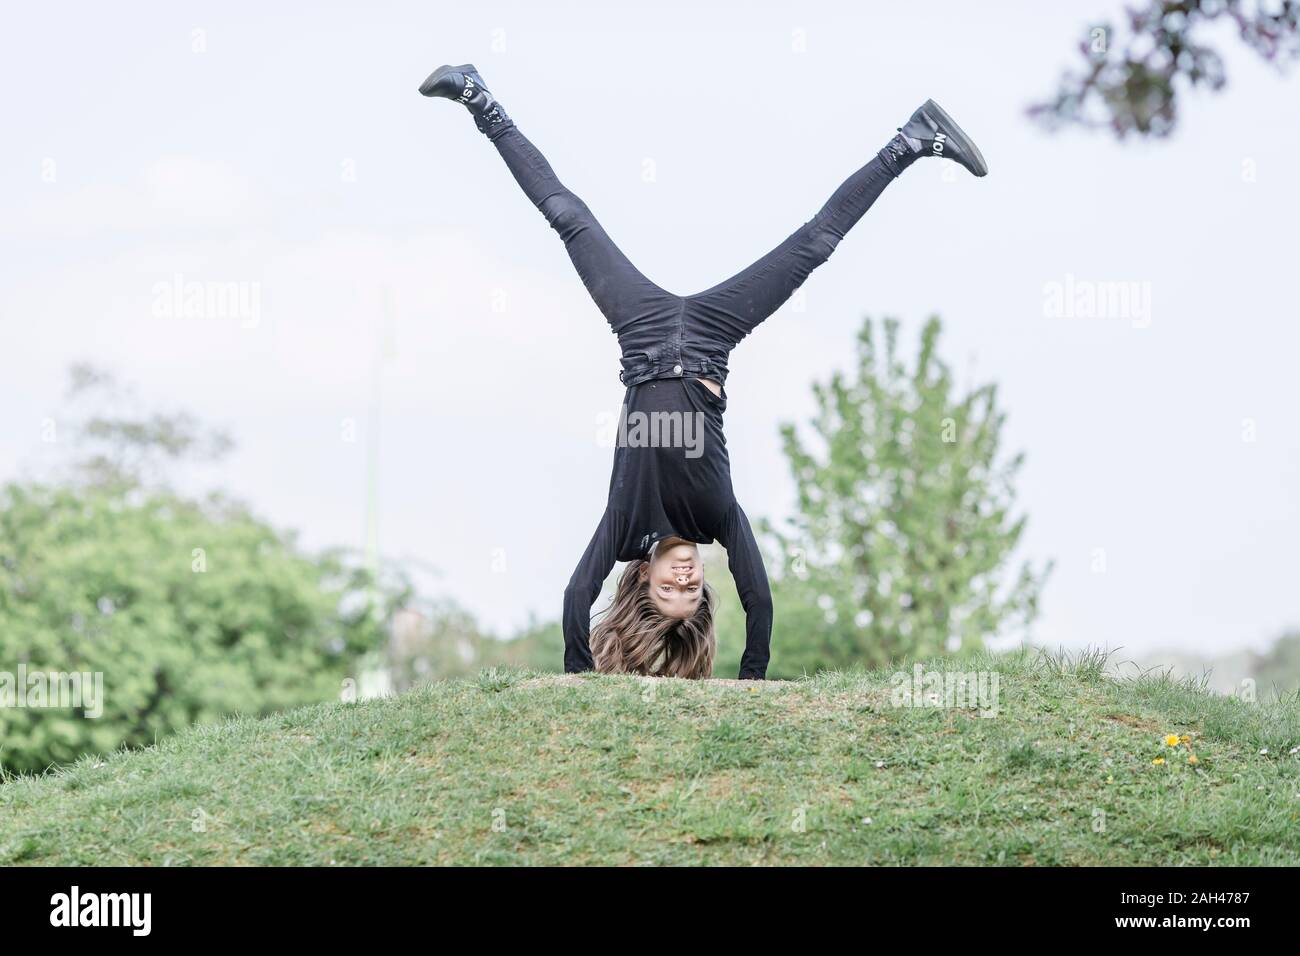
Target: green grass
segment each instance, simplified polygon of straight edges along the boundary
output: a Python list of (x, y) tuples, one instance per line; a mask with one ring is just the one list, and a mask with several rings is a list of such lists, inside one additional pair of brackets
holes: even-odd
[[(0, 785), (0, 864), (993, 864), (1300, 864), (1300, 725), (1300, 701), (1253, 705), (1156, 676), (1117, 682), (1103, 676), (1098, 656), (1069, 659), (1020, 653), (946, 665), (1000, 674), (999, 714), (985, 719), (968, 709), (900, 708), (891, 704), (890, 672), (832, 673), (801, 681), (738, 684), (592, 676), (565, 679), (493, 670), (475, 680), (436, 684), (398, 698), (306, 708), (264, 719), (235, 719), (190, 730), (145, 750), (86, 760), (42, 777), (10, 777)], [(1190, 735), (1199, 763), (1187, 764), (1187, 747), (1165, 747), (1167, 733)]]

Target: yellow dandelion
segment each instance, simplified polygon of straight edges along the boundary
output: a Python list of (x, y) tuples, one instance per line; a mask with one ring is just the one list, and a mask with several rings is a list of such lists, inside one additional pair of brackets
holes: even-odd
[(1176, 747), (1180, 741), (1179, 735), (1169, 734), (1164, 739), (1165, 744), (1170, 747)]
[(1161, 757), (1153, 759), (1152, 763), (1157, 766), (1166, 764), (1165, 758)]
[(1191, 740), (1190, 736), (1185, 734), (1186, 735), (1182, 735), (1180, 739), (1182, 743), (1186, 745), (1190, 745)]
[(1188, 756), (1187, 761), (1190, 764), (1196, 764), (1199, 762), (1197, 757), (1194, 753)]

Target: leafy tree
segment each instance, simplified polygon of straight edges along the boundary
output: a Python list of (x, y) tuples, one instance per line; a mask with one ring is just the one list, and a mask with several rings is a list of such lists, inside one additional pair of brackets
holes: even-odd
[(118, 492), (11, 483), (0, 489), (0, 659), (12, 673), (22, 664), (28, 673), (102, 673), (102, 716), (86, 717), (87, 707), (0, 707), (1, 760), (7, 769), (33, 770), (123, 745), (143, 745), (184, 726), (233, 713), (261, 713), (336, 698), (356, 656), (382, 642), (382, 628), (363, 602), (366, 572), (349, 565), (342, 553), (303, 555), (292, 539), (256, 519), (240, 504), (215, 496), (199, 502), (156, 491), (132, 501)]
[(1053, 99), (1030, 106), (1030, 115), (1051, 130), (1070, 124), (1110, 129), (1120, 140), (1131, 134), (1141, 137), (1165, 137), (1176, 127), (1179, 89), (1202, 87), (1217, 91), (1227, 83), (1221, 54), (1199, 40), (1215, 20), (1231, 20), (1241, 40), (1265, 60), (1281, 65), (1300, 56), (1300, 4), (1290, 0), (1149, 0), (1144, 7), (1127, 10), (1126, 30), (1116, 30), (1109, 21), (1089, 26), (1078, 48), (1085, 63), (1080, 71), (1065, 74)]
[(869, 318), (858, 335), (856, 372), (813, 385), (818, 411), (812, 422), (817, 447), (808, 446), (792, 424), (782, 426), (783, 443), (798, 491), (798, 513), (792, 531), (781, 532), (765, 521), (764, 530), (776, 543), (779, 562), (768, 565), (775, 572), (774, 673), (789, 674), (858, 663), (874, 667), (900, 659), (979, 649), (986, 638), (1014, 625), (1027, 626), (1036, 614), (1038, 596), (1051, 564), (1037, 571), (1026, 561), (1010, 583), (1005, 580), (1011, 555), (1025, 527), (1025, 517), (1013, 517), (1014, 481), (1023, 456), (1000, 460), (1000, 438), (1005, 415), (996, 409), (996, 387), (988, 384), (956, 397), (951, 370), (936, 354), (941, 322), (933, 317), (925, 324), (915, 367), (908, 369), (897, 355), (898, 321), (883, 321), (883, 353)]
[[(386, 580), (373, 590), (370, 576), (346, 551), (306, 554), (291, 534), (275, 530), (236, 501), (217, 494), (193, 500), (144, 479), (148, 461), (184, 458), (187, 450), (220, 448), (185, 416), (111, 417), (109, 405), (97, 404), (95, 414), (75, 429), (77, 456), (71, 476), (57, 481), (9, 483), (0, 487), (0, 670), (10, 675), (0, 694), (13, 697), (0, 706), (0, 766), (10, 770), (39, 770), (85, 753), (148, 743), (183, 726), (234, 713), (258, 714), (338, 697), (358, 655), (383, 645), (385, 618), (408, 591), (403, 579)], [(14, 685), (20, 668), (29, 675), (102, 674), (103, 698), (97, 702), (82, 697), (82, 706), (16, 706), (18, 693), (30, 705), (29, 687)], [(106, 389), (109, 381), (100, 374), (81, 369), (77, 391)], [(369, 605), (370, 593), (382, 595), (383, 607)]]

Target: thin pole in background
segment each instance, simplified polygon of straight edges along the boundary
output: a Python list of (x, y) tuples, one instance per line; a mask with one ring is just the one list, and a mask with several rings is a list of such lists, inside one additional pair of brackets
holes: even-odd
[(364, 554), (366, 566), (370, 576), (368, 600), (371, 615), (377, 617), (382, 613), (376, 586), (379, 573), (379, 553), (378, 489), (379, 477), (382, 399), (382, 374), (385, 363), (395, 356), (394, 318), (395, 312), (391, 285), (383, 285), (381, 292), (381, 320), (377, 327), (377, 336), (371, 375), (371, 393), (368, 414), (367, 445), (367, 483)]

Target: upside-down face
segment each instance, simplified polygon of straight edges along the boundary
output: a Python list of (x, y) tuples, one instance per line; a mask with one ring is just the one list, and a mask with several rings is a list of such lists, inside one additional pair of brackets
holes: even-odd
[(682, 620), (692, 617), (697, 611), (704, 596), (704, 575), (698, 547), (695, 543), (678, 538), (666, 538), (659, 542), (653, 558), (642, 569), (642, 577), (647, 584), (650, 596), (657, 609), (666, 617)]

